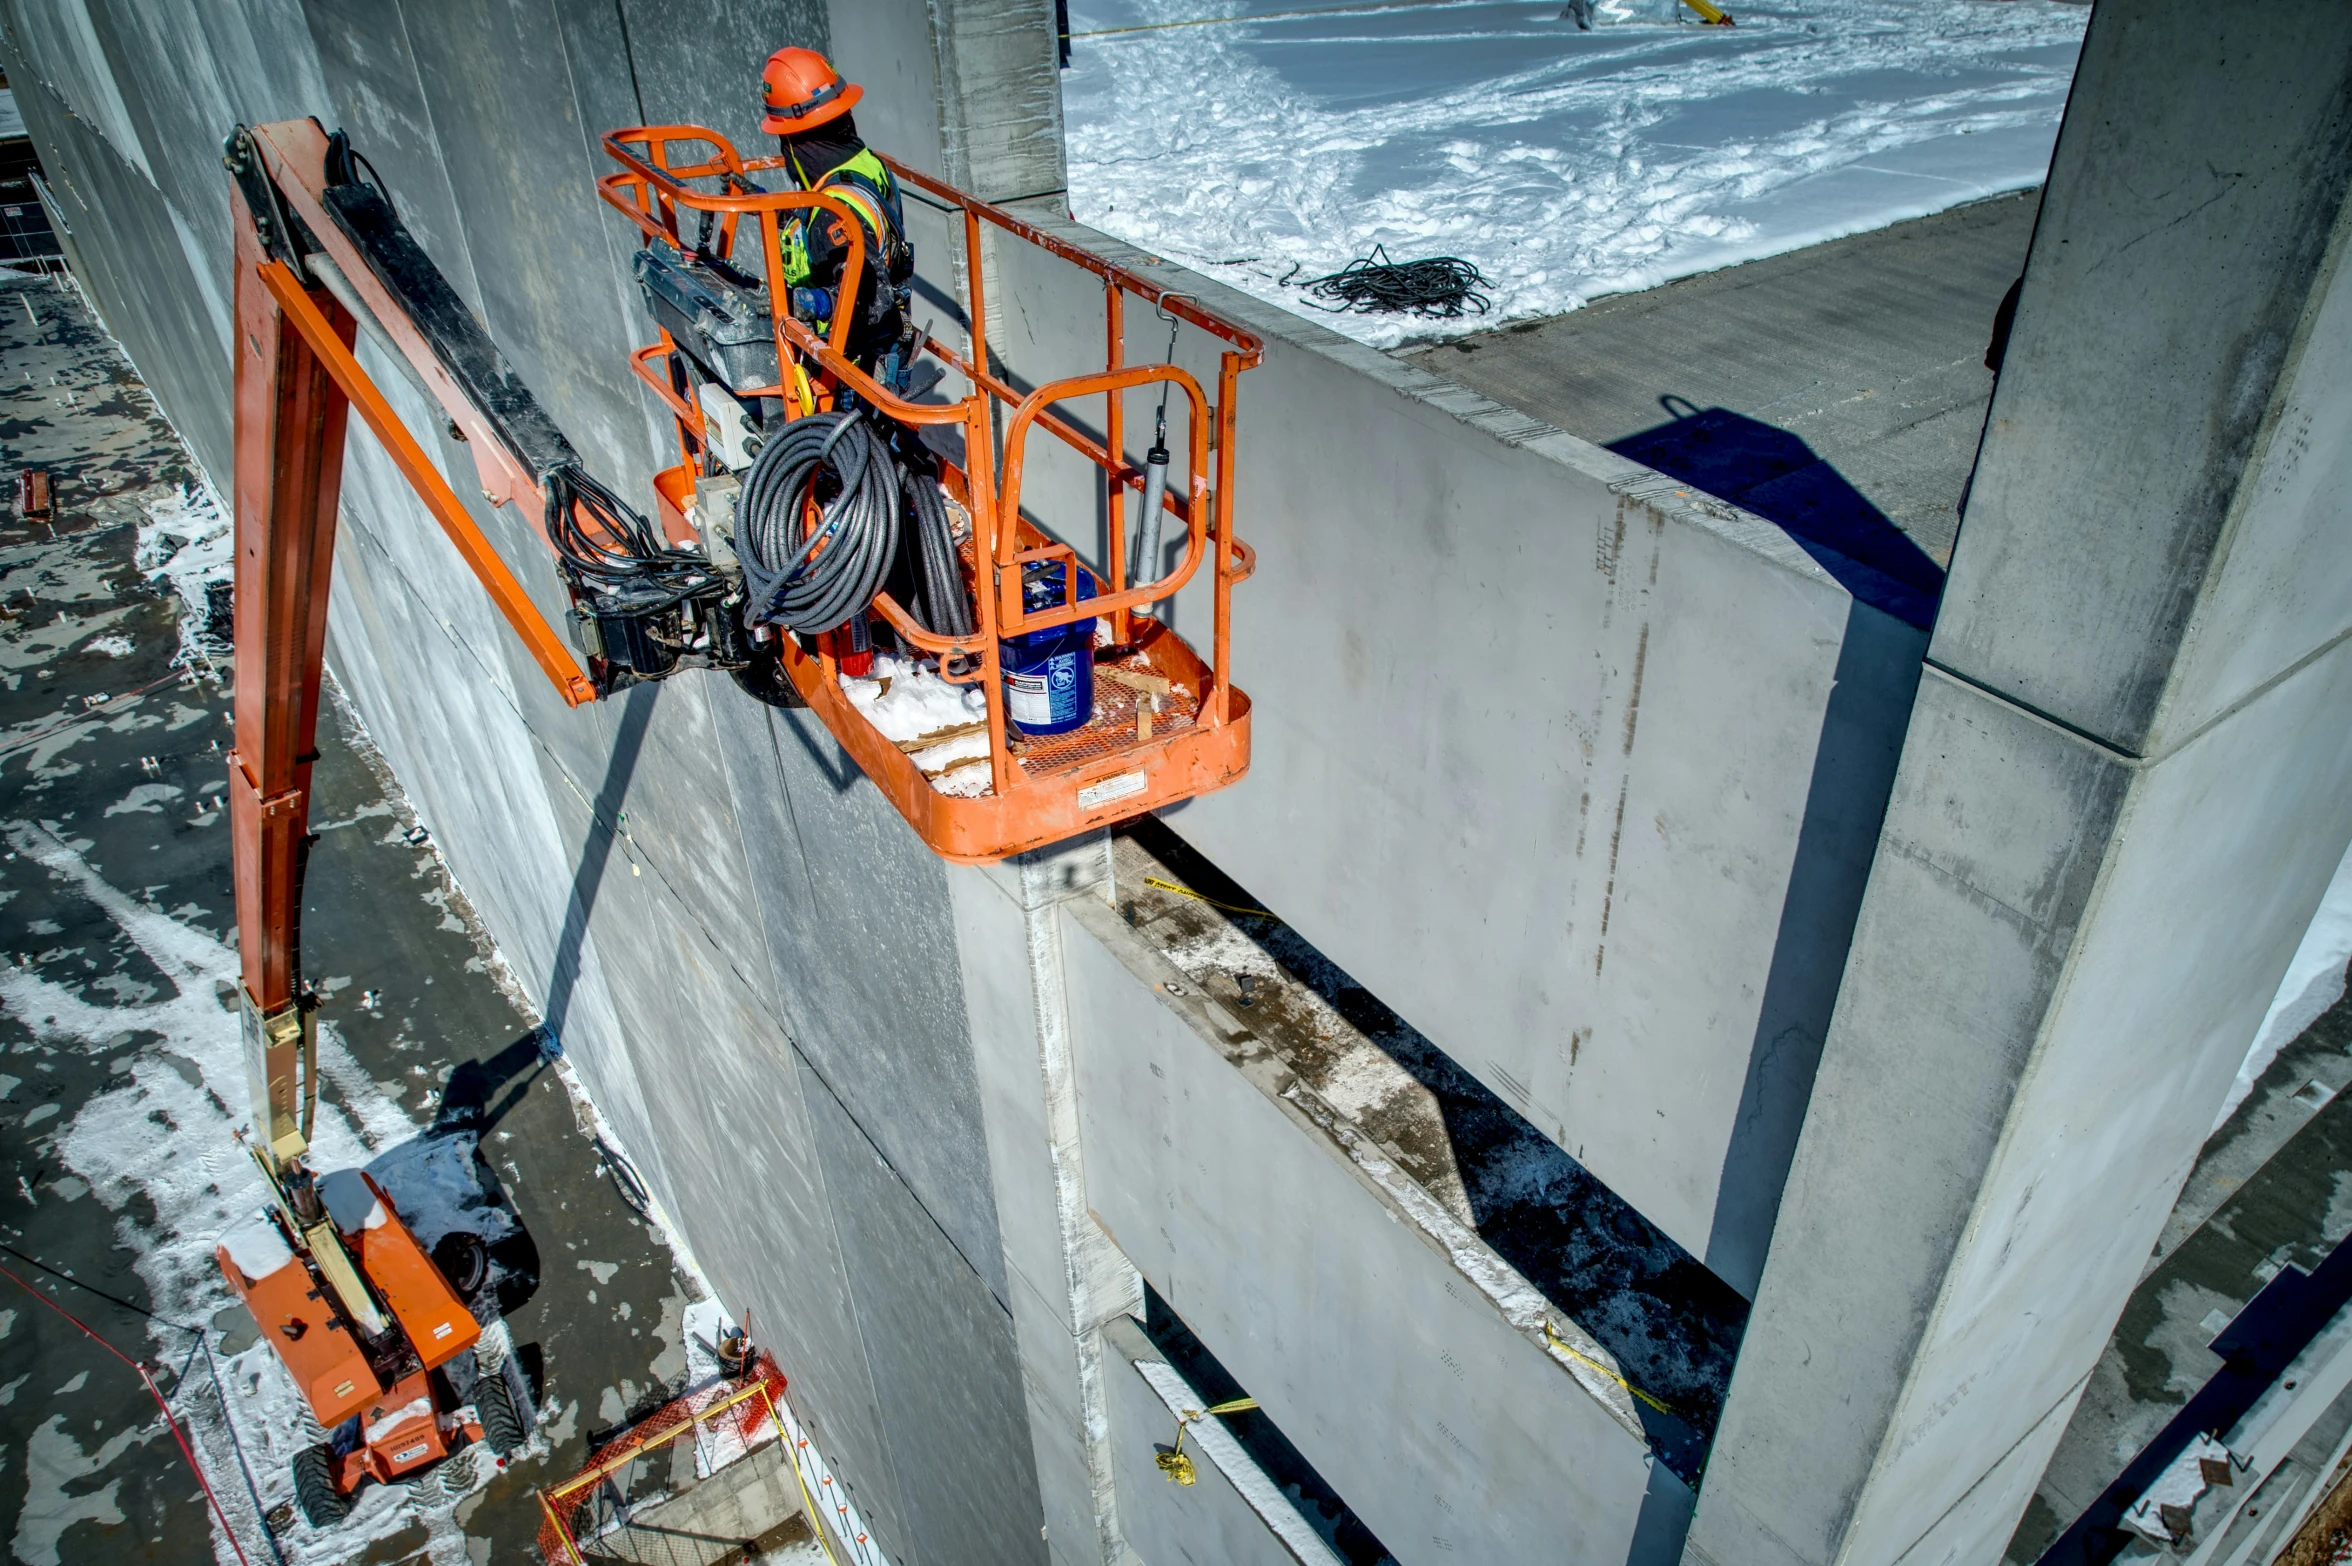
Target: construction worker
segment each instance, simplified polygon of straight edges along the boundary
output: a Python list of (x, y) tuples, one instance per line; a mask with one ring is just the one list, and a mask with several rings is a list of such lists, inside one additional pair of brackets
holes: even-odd
[[(845, 347), (853, 361), (895, 390), (903, 388), (910, 355), (908, 301), (914, 258), (904, 234), (901, 199), (888, 169), (858, 136), (851, 110), (862, 99), (862, 87), (844, 80), (825, 57), (812, 50), (788, 46), (770, 55), (763, 72), (763, 129), (778, 136), (785, 165), (799, 188), (836, 195), (858, 215), (865, 256)], [(782, 269), (794, 313), (820, 333), (831, 329), (849, 240), (836, 213), (814, 208), (782, 230)]]

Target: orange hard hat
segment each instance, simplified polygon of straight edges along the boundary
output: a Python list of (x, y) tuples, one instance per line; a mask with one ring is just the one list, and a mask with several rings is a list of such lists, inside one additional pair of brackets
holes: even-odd
[(862, 97), (862, 87), (845, 81), (824, 56), (806, 48), (786, 47), (771, 54), (762, 73), (764, 118), (761, 129), (774, 134), (796, 134), (836, 119), (848, 112)]

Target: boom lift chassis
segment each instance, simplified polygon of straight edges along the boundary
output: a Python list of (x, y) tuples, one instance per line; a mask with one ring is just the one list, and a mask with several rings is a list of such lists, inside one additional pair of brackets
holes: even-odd
[[(470, 1373), (480, 1326), (380, 1187), (359, 1171), (313, 1172), (308, 1163), (318, 1089), (315, 1029), (297, 961), (303, 870), (345, 431), (355, 409), (563, 700), (573, 707), (687, 666), (727, 670), (762, 700), (812, 709), (929, 846), (955, 862), (992, 861), (1228, 784), (1247, 770), (1249, 702), (1230, 680), (1230, 594), (1254, 560), (1233, 532), (1235, 381), (1262, 356), (1257, 339), (1201, 307), (894, 161), (901, 186), (960, 226), (968, 332), (961, 348), (924, 335), (918, 344), (966, 389), (955, 401), (908, 401), (847, 357), (848, 308), (823, 337), (788, 312), (778, 264), (781, 227), (814, 207), (840, 217), (851, 248), (838, 298), (855, 299), (866, 247), (854, 212), (831, 194), (761, 190), (751, 178), (781, 160), (743, 158), (716, 132), (683, 125), (613, 131), (603, 145), (620, 167), (598, 190), (655, 247), (726, 260), (742, 234), (757, 241), (778, 371), (775, 384), (730, 390), (783, 422), (853, 403), (950, 444), (940, 475), (971, 521), (959, 556), (975, 629), (936, 635), (884, 591), (865, 610), (905, 652), (985, 694), (989, 788), (978, 798), (943, 794), (844, 695), (838, 634), (799, 636), (745, 621), (740, 576), (692, 557), (707, 546), (685, 512), (719, 460), (693, 385), (710, 374), (665, 330), (631, 364), (674, 416), (680, 461), (655, 477), (657, 520), (649, 524), (600, 487), (400, 220), (365, 161), (312, 120), (237, 128), (225, 145), (235, 215), (235, 735), (229, 782), (246, 1053), (258, 1123), (247, 1142), (275, 1198), (267, 1218), (223, 1239), (220, 1264), (326, 1428), (359, 1432), (297, 1461), (298, 1491), (313, 1522), (334, 1521), (360, 1483), (412, 1473), (474, 1439), (508, 1451), (523, 1429), (513, 1380)], [(567, 568), (572, 633), (557, 630), (357, 357), (361, 326), (429, 401), (472, 459), (485, 502), (528, 509), (560, 563), (591, 547), (658, 552), (671, 573), (660, 601), (623, 601)], [(985, 237), (1023, 242), (1095, 277), (1102, 290), (1108, 350), (1104, 367), (1021, 394), (997, 371), (986, 341)], [(1075, 733), (1026, 737), (1007, 718), (1001, 643), (1106, 618), (1125, 677)], [(1100, 471), (1107, 543), (1100, 572), (1022, 516), (1026, 443), (1040, 427)], [(1176, 364), (1125, 364), (1124, 304), (1131, 295), (1221, 341), (1216, 400)], [(1184, 486), (1164, 495), (1125, 454), (1124, 398), (1156, 386), (1185, 403)], [(1155, 581), (1129, 583), (1123, 534), (1129, 490), (1159, 501), (1183, 528), (1183, 560)], [(1207, 566), (1212, 576), (1210, 654), (1205, 660), (1151, 611)], [(1024, 600), (1024, 577), (1038, 563), (1060, 564), (1061, 603), (1041, 609)], [(1166, 705), (1140, 721), (1120, 692), (1157, 689)], [(1058, 405), (1102, 396), (1099, 435)], [(681, 239), (680, 213), (698, 214), (696, 240)]]

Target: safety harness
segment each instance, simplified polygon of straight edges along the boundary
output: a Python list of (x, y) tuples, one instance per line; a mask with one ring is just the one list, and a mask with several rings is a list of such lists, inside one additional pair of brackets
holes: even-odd
[[(881, 326), (896, 305), (912, 272), (912, 253), (903, 231), (903, 210), (899, 193), (884, 163), (869, 149), (863, 149), (811, 183), (802, 175), (805, 188), (834, 195), (846, 203), (858, 217), (867, 239), (869, 262), (879, 274), (869, 298), (867, 328)], [(824, 216), (811, 211), (798, 223), (785, 227), (780, 237), (783, 276), (789, 288), (810, 285), (814, 269), (808, 241), (808, 225)]]

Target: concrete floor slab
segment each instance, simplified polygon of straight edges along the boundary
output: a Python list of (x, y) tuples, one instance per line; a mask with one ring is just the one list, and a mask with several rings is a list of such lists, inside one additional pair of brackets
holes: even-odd
[[(1817, 461), (1841, 476), (1859, 496), (1863, 526), (1827, 537), (1861, 559), (1933, 591), (1950, 559), (1962, 496), (1994, 379), (1982, 363), (1999, 301), (2021, 269), (2040, 197), (2030, 192), (1989, 200), (1855, 237), (1601, 301), (1564, 317), (1469, 337), (1415, 354), (1415, 362), (1566, 431), (1636, 457), (1804, 535), (1818, 520), (1793, 493), (1788, 474)], [(1714, 411), (1718, 425), (1706, 450), (1676, 449), (1675, 426)], [(1756, 446), (1772, 432), (1796, 439), (1783, 471), (1758, 473)]]

